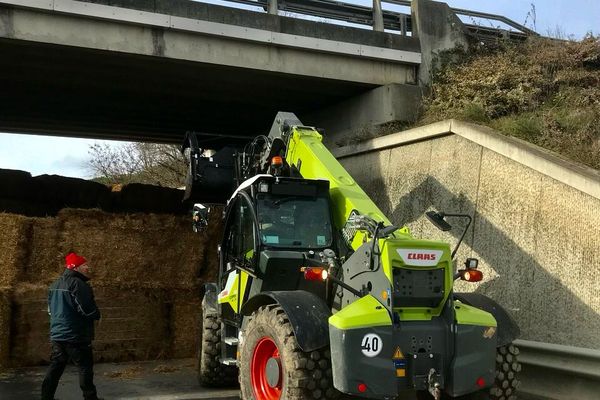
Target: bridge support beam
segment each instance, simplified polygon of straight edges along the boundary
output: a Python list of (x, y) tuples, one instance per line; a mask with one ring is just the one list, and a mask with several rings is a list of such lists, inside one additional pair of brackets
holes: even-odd
[(465, 26), (457, 16), (446, 3), (428, 0), (412, 0), (411, 5), (413, 36), (418, 37), (420, 44), (422, 56), (422, 61), (420, 65), (418, 75), (420, 84), (426, 86), (430, 85), (432, 73), (439, 64), (442, 53), (447, 51), (461, 48), (467, 50), (469, 43)]
[(340, 146), (397, 131), (407, 122), (411, 122), (416, 119), (421, 96), (421, 88), (415, 85), (401, 84), (389, 84), (374, 89), (324, 109), (301, 115), (301, 119), (305, 124), (325, 129), (324, 142), (331, 146)]

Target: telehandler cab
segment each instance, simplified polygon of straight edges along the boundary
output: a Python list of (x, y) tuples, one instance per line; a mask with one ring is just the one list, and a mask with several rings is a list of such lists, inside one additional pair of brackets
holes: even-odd
[[(520, 366), (517, 360), (518, 350), (512, 343), (520, 331), (507, 312), (492, 300), (476, 293), (454, 293), (454, 280), (481, 281), (476, 259), (466, 259), (465, 268), (455, 272), (453, 259), (460, 241), (452, 253), (447, 243), (413, 238), (408, 229), (393, 225), (324, 146), (317, 130), (303, 125), (294, 114), (280, 112), (267, 136), (260, 135), (242, 149), (225, 148), (210, 157), (204, 156), (193, 134), (187, 136), (184, 149), (190, 147), (190, 171), (186, 193), (189, 201), (225, 202), (224, 236), (219, 247), (218, 282), (206, 284), (202, 305), (203, 323), (198, 374), (201, 385), (220, 386), (240, 382), (242, 399), (332, 399), (344, 395), (377, 399), (417, 398), (516, 399)], [(441, 230), (451, 229), (444, 217), (471, 217), (463, 215), (428, 212), (427, 217)], [(205, 207), (197, 205), (194, 212), (194, 229), (202, 229), (207, 225)]]

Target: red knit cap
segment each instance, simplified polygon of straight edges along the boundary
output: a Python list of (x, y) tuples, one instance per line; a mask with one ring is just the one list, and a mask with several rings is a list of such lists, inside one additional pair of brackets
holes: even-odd
[(87, 261), (84, 257), (80, 256), (77, 254), (72, 252), (68, 254), (65, 258), (65, 264), (66, 268), (71, 269), (75, 269), (82, 265), (86, 263)]

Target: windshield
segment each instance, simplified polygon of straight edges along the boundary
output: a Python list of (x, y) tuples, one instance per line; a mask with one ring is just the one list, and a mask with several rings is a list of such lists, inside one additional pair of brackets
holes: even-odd
[(263, 244), (276, 247), (288, 247), (319, 248), (331, 246), (332, 232), (328, 201), (324, 197), (275, 196), (268, 194), (258, 194), (257, 199), (257, 213), (259, 224), (261, 240)]

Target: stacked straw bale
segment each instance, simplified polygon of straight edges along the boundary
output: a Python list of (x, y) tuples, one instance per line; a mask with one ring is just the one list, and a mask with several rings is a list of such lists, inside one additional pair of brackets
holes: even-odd
[(36, 195), (34, 187), (32, 184), (32, 177), (30, 173), (25, 171), (6, 169), (0, 169), (0, 182), (2, 189), (2, 200), (32, 200)]
[(60, 240), (60, 221), (56, 218), (30, 218), (30, 235), (28, 243), (29, 250), (29, 254), (24, 267), (22, 280), (27, 282), (43, 284), (47, 285), (56, 279), (64, 271), (64, 254), (59, 246)]
[(126, 185), (116, 192), (98, 183), (52, 175), (32, 176), (26, 171), (0, 170), (0, 367), (37, 365), (49, 362), (50, 349), (47, 304), (48, 286), (64, 272), (64, 255), (74, 250), (86, 257), (95, 274), (91, 282), (103, 317), (96, 329), (95, 353), (97, 361), (117, 361), (192, 356), (196, 351), (201, 306), (200, 289), (202, 282), (214, 281), (217, 270), (217, 245), (221, 238), (221, 209), (212, 210), (209, 230), (202, 234), (193, 234), (186, 208), (181, 202), (183, 191), (138, 184)]
[(143, 212), (147, 210), (152, 210), (157, 213), (161, 213), (178, 214), (185, 213), (186, 209), (182, 203), (183, 194), (182, 190), (161, 187), (144, 184), (133, 183), (123, 186), (121, 190), (114, 192), (115, 200), (120, 208), (129, 212)]
[(96, 360), (101, 361), (117, 361), (164, 358), (170, 357), (170, 322), (169, 307), (165, 291), (153, 289), (130, 289), (124, 290), (111, 287), (95, 287), (95, 291), (97, 303), (102, 313), (102, 318), (97, 326), (96, 339), (94, 343)]
[(171, 316), (172, 326), (172, 356), (175, 358), (189, 357), (195, 354), (201, 341), (198, 340), (201, 327), (201, 300), (195, 291), (182, 291), (175, 294), (172, 303)]
[(22, 216), (2, 213), (0, 213), (0, 287), (9, 287), (14, 285), (17, 281), (22, 273), (28, 254), (28, 243), (31, 233), (31, 219)]
[(0, 288), (0, 369), (7, 367), (9, 365), (10, 351), (10, 329), (12, 313), (11, 312), (11, 302), (10, 289), (6, 288)]
[(199, 262), (203, 254), (204, 245), (192, 231), (187, 218), (165, 214), (143, 214), (121, 215), (92, 210), (72, 210), (68, 209), (60, 212), (58, 217), (62, 226), (60, 247), (63, 253), (76, 250), (87, 258), (95, 273), (94, 283), (104, 285), (108, 283), (125, 287), (172, 288), (192, 288), (198, 285), (197, 275)]
[(42, 175), (33, 177), (28, 172), (16, 170), (0, 169), (0, 212), (5, 212), (37, 217), (50, 216), (56, 216), (59, 211), (66, 208), (76, 208), (87, 209), (96, 208), (106, 211), (120, 213), (124, 212), (131, 213), (141, 212), (148, 213), (164, 213), (182, 215), (186, 214), (189, 207), (182, 202), (184, 191), (175, 189), (135, 183), (126, 185), (119, 190), (112, 190), (108, 186), (95, 182), (82, 179), (65, 177), (56, 175)]
[(187, 216), (164, 214), (116, 214), (94, 209), (63, 209), (54, 217), (34, 218), (13, 214), (0, 213), (0, 367), (8, 365), (16, 367), (49, 363), (50, 350), (47, 305), (48, 286), (64, 271), (64, 254), (74, 250), (87, 258), (94, 272), (94, 278), (90, 281), (103, 316), (96, 329), (95, 354), (97, 361), (119, 361), (193, 356), (196, 351), (200, 310), (200, 284), (215, 278), (217, 265), (216, 248), (221, 236), (220, 209), (211, 213), (211, 228), (203, 234), (192, 233), (190, 220)]
[(18, 366), (38, 365), (48, 362), (51, 349), (49, 339), (49, 321), (47, 304), (48, 290), (47, 286), (38, 284), (34, 285), (21, 283), (15, 287), (12, 298), (12, 329), (10, 333), (11, 350), (10, 354), (11, 366)]

